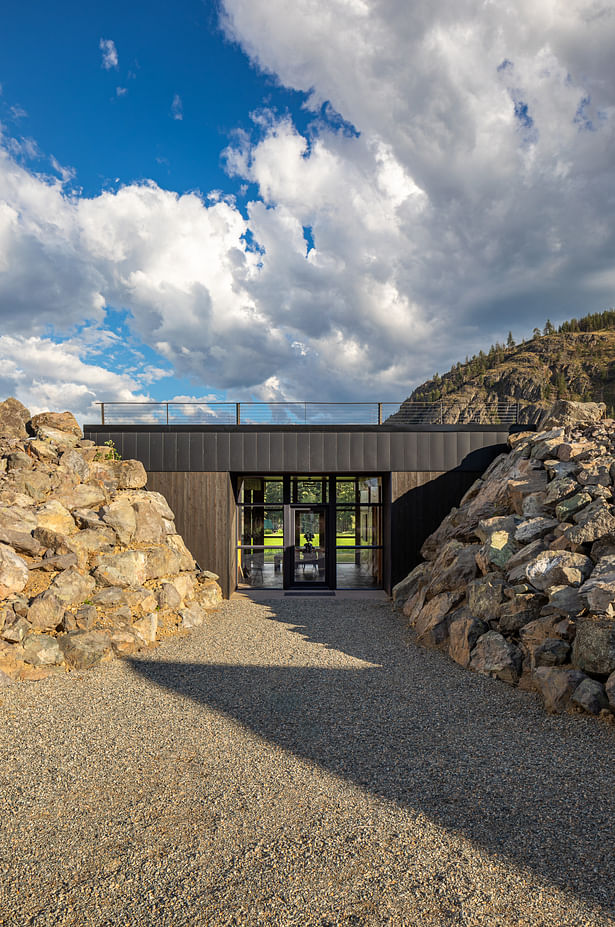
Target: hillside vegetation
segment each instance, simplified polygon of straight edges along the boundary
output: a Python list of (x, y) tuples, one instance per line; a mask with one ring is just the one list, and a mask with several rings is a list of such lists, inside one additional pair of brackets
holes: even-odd
[(542, 333), (535, 328), (532, 339), (517, 345), (510, 334), (506, 345), (494, 344), (490, 349), (456, 364), (441, 377), (438, 373), (416, 389), (401, 407), (401, 416), (408, 403), (433, 402), (438, 404), (424, 419), (453, 423), (474, 420), (494, 421), (498, 402), (520, 403), (520, 420), (532, 422), (556, 399), (605, 402), (607, 407), (607, 414), (613, 416), (615, 408), (615, 311), (610, 310), (565, 322), (556, 330), (548, 321)]

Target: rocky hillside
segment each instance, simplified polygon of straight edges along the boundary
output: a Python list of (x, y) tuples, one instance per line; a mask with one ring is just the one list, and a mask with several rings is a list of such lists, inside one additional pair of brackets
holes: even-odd
[(511, 435), (511, 453), (499, 456), (423, 545), (424, 559), (394, 591), (394, 601), (415, 629), (418, 642), (444, 650), (461, 666), (541, 693), (549, 711), (572, 708), (615, 721), (615, 699), (615, 420), (600, 418), (605, 410), (595, 404), (559, 402), (544, 420), (540, 432)]
[(144, 490), (147, 478), (141, 462), (119, 460), (113, 448), (97, 448), (92, 441), (83, 440), (78, 424), (70, 413), (45, 413), (34, 416), (14, 398), (0, 403), (0, 686), (16, 680), (39, 679), (51, 673), (83, 668), (153, 645), (160, 637), (204, 623), (207, 609), (219, 603), (222, 595), (214, 574), (199, 570), (175, 527), (173, 513), (162, 495)]
[[(609, 414), (615, 414), (615, 330), (582, 332), (564, 331), (537, 336), (521, 345), (497, 346), (463, 363), (458, 364), (442, 376), (436, 375), (415, 390), (391, 421), (404, 416), (407, 402), (442, 402), (442, 421), (452, 423), (472, 421), (494, 422), (497, 415), (497, 402), (521, 403), (521, 421), (535, 423), (556, 399), (605, 402)], [(427, 413), (424, 421), (440, 421), (441, 410), (439, 404)]]

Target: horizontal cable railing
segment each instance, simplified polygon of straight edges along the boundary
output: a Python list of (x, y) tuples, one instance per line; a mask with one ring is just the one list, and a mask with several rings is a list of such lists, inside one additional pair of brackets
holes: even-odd
[(495, 400), (465, 403), (453, 400), (429, 402), (367, 402), (345, 403), (300, 401), (278, 402), (116, 402), (99, 402), (102, 425), (125, 424), (179, 425), (331, 425), (354, 424), (376, 425), (449, 424), (513, 424), (531, 419), (523, 414), (524, 406), (517, 402)]

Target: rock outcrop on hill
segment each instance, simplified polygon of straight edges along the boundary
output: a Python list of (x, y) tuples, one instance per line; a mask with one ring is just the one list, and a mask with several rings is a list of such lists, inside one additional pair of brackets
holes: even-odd
[(174, 516), (162, 494), (145, 490), (147, 477), (141, 462), (119, 460), (113, 447), (97, 448), (92, 441), (83, 440), (79, 425), (70, 413), (44, 413), (32, 417), (23, 405), (13, 398), (0, 403), (0, 684), (43, 677), (51, 673), (79, 669), (151, 646), (164, 635), (203, 624), (207, 610), (216, 606), (222, 597), (215, 574), (199, 570), (174, 525)]
[(615, 355), (615, 331), (557, 332), (536, 337), (520, 345), (500, 346), (457, 365), (441, 376), (436, 375), (415, 389), (388, 422), (415, 420), (417, 413), (416, 403), (431, 403), (420, 413), (424, 422), (464, 423), (469, 421), (495, 423), (507, 404), (509, 414), (514, 414), (519, 403), (519, 421), (535, 425), (556, 399), (604, 401), (611, 412), (615, 407), (615, 369), (612, 362)]
[(615, 421), (602, 418), (604, 406), (559, 401), (541, 422), (540, 431), (512, 434), (509, 454), (500, 455), (422, 546), (423, 561), (393, 591), (394, 603), (410, 621), (419, 643), (446, 651), (460, 665), (510, 684), (539, 691), (549, 711), (574, 709), (611, 719), (615, 709)]

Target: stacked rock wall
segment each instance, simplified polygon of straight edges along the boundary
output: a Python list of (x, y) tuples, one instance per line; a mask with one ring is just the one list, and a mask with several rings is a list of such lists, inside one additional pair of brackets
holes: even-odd
[(446, 651), (460, 665), (511, 684), (541, 692), (548, 711), (575, 709), (612, 720), (615, 709), (615, 421), (602, 419), (604, 408), (597, 405), (559, 402), (545, 418), (538, 432), (511, 435), (510, 453), (498, 457), (422, 546), (423, 561), (393, 591), (394, 605), (408, 617), (420, 643)]
[(70, 413), (45, 413), (33, 417), (20, 403), (11, 398), (0, 404), (0, 685), (21, 679), (35, 679), (72, 668), (82, 669), (118, 655), (132, 653), (173, 632), (202, 625), (207, 609), (215, 607), (223, 598), (215, 574), (199, 570), (174, 525), (174, 516), (162, 494), (145, 490), (147, 477), (141, 462), (119, 460), (113, 448), (97, 448), (92, 441), (83, 440), (78, 424)]

